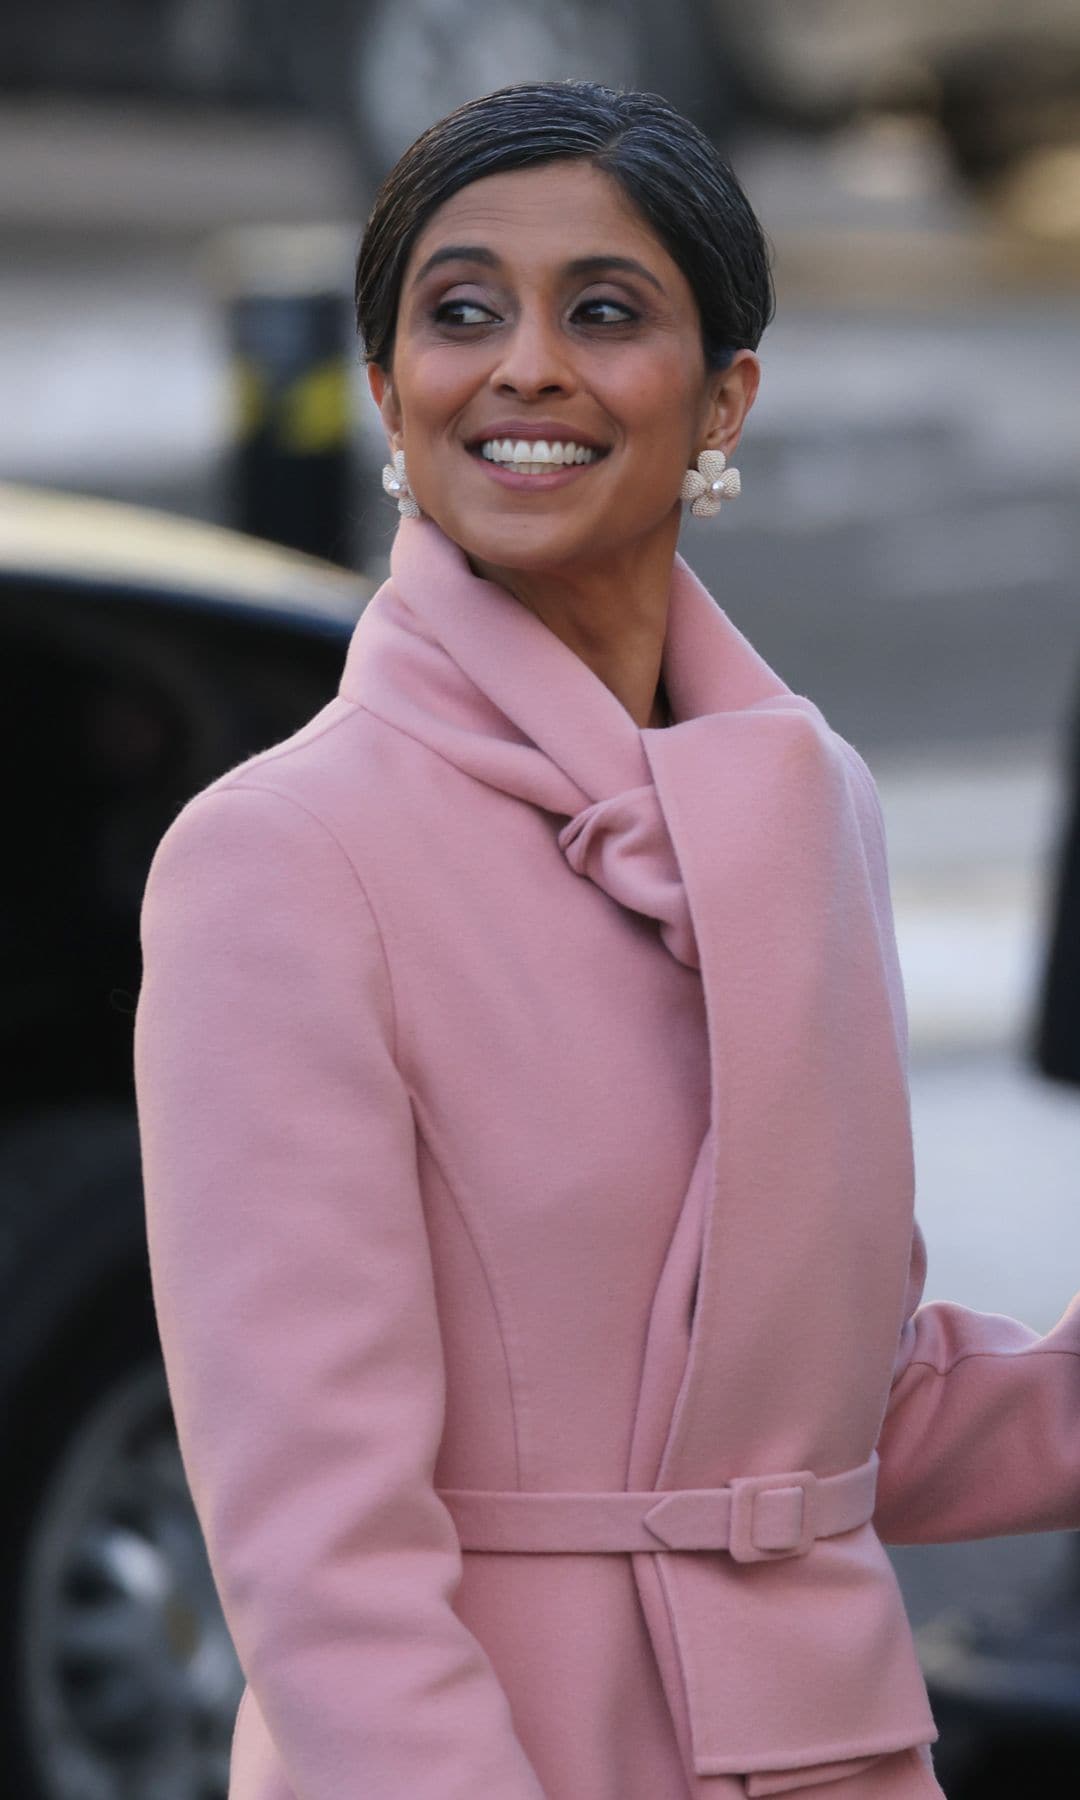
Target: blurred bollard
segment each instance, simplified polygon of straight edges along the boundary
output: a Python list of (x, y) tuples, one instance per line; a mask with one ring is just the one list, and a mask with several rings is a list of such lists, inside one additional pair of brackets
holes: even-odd
[(344, 226), (239, 228), (219, 236), (211, 247), (210, 266), (225, 308), (230, 375), (230, 441), (226, 477), (229, 523), (249, 533), (353, 567), (356, 482), (353, 445), (352, 370), (356, 357), (351, 288), (355, 233)]
[(1033, 1047), (1035, 1062), (1041, 1073), (1053, 1079), (1080, 1085), (1080, 699), (1079, 695), (1071, 726), (1069, 753), (1066, 768), (1069, 794), (1052, 915), (1049, 922), (1049, 941)]

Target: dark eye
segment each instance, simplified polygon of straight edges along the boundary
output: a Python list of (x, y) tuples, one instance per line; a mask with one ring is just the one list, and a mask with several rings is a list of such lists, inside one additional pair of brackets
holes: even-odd
[[(456, 299), (442, 302), (435, 309), (434, 317), (437, 322), (452, 325), (471, 325), (484, 322), (494, 316), (488, 309), (479, 303), (464, 299)], [(459, 316), (466, 313), (470, 313), (480, 316), (471, 318)]]
[(584, 301), (576, 308), (577, 313), (590, 313), (595, 315), (602, 311), (607, 313), (609, 317), (603, 318), (595, 316), (588, 322), (602, 324), (620, 324), (633, 321), (638, 316), (632, 309), (623, 303), (609, 298), (597, 298)]

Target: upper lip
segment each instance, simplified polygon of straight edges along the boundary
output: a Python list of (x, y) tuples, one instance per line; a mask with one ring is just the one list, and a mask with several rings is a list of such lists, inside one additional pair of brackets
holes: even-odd
[(570, 442), (603, 451), (610, 448), (593, 434), (554, 420), (509, 420), (496, 421), (470, 436), (467, 442), (470, 448), (479, 445), (486, 441), (507, 439), (534, 442), (542, 440), (549, 442)]

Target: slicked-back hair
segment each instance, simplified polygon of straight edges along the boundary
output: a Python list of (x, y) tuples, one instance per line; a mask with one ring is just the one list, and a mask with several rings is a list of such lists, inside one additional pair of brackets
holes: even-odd
[(616, 90), (593, 82), (569, 81), (515, 84), (467, 102), (428, 128), (402, 155), (378, 189), (358, 253), (355, 290), (357, 325), (365, 360), (387, 370), (391, 367), (402, 277), (415, 239), (440, 205), (465, 186), (487, 176), (567, 159), (585, 160), (614, 179), (686, 276), (698, 304), (706, 366), (723, 369), (739, 347), (755, 349), (775, 310), (769, 251), (762, 228), (737, 178), (699, 128), (656, 93)]

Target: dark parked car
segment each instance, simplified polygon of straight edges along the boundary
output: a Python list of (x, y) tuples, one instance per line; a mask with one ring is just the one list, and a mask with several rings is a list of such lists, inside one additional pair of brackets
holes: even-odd
[(227, 768), (292, 731), (335, 694), (348, 639), (371, 586), (345, 571), (225, 531), (113, 505), (0, 486), (0, 681), (8, 747), (0, 968), (4, 1081), (0, 1107), (0, 1449), (7, 1505), (0, 1539), (1, 1789), (17, 1800), (225, 1800), (232, 1723), (243, 1682), (214, 1590), (179, 1456), (158, 1348), (148, 1273), (131, 1066), (133, 1014), (140, 980), (138, 913), (151, 852), (186, 798)]

